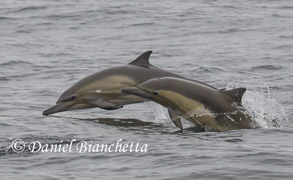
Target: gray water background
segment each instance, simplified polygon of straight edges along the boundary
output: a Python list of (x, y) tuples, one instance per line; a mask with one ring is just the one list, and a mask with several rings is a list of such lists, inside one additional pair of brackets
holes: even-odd
[[(112, 143), (122, 138), (125, 143), (133, 142), (148, 143), (148, 153), (31, 153), (27, 150), (21, 153), (0, 151), (0, 179), (177, 179), (293, 179), (293, 129), (291, 125), (293, 117), (293, 30), (293, 2), (289, 0), (248, 0), (244, 1), (222, 0), (190, 1), (192, 0), (146, 1), (76, 1), (2, 0), (0, 6), (0, 147), (9, 146), (13, 140), (19, 138), (28, 143), (36, 140), (45, 143), (58, 143), (74, 139), (99, 143)], [(106, 111), (99, 109), (93, 109), (62, 113), (46, 117), (41, 115), (43, 111), (55, 103), (62, 92), (82, 78), (95, 72), (108, 68), (126, 64), (146, 50), (152, 50), (151, 63), (166, 70), (197, 80), (202, 81), (218, 88), (247, 87), (243, 102), (263, 128), (250, 130), (239, 130), (219, 133), (213, 132), (197, 133), (189, 129), (182, 133), (174, 133), (177, 129), (173, 126), (164, 109), (152, 103), (131, 105), (115, 111)], [(126, 123), (132, 119), (137, 119), (147, 123)]]

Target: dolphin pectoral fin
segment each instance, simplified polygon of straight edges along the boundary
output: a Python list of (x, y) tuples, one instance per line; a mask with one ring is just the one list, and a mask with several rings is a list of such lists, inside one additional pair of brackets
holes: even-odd
[(170, 117), (172, 121), (176, 127), (180, 128), (181, 132), (183, 131), (183, 126), (181, 120), (179, 116), (174, 110), (169, 107), (168, 108), (168, 112)]
[(176, 125), (174, 126), (178, 126), (176, 127), (180, 128), (180, 131), (183, 132), (183, 126), (180, 118), (176, 119), (171, 121)]
[(100, 108), (107, 110), (113, 110), (118, 109), (124, 107), (122, 106), (118, 106), (115, 104), (108, 101), (104, 99), (98, 99), (91, 101), (91, 105), (92, 104)]

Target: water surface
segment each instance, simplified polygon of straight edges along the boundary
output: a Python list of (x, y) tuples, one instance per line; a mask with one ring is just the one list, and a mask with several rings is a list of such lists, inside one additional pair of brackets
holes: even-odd
[[(189, 0), (153, 1), (80, 1), (45, 1), (27, 0), (21, 1), (0, 1), (0, 95), (1, 99), (0, 110), (0, 173), (2, 179), (157, 179), (293, 179), (293, 129), (291, 125), (293, 117), (293, 67), (292, 63), (293, 55), (293, 2), (286, 0), (277, 1), (273, 0), (244, 1), (222, 0), (193, 1)], [(192, 79), (202, 81), (218, 88), (246, 87), (248, 89), (243, 98), (243, 103), (263, 128), (250, 130), (238, 130), (226, 132), (209, 132), (197, 133), (190, 129), (182, 133), (177, 133), (164, 109), (154, 104), (142, 104), (130, 105), (115, 111), (107, 111), (100, 109), (93, 109), (59, 113), (54, 116), (41, 116), (42, 112), (56, 102), (61, 93), (83, 77), (104, 69), (126, 64), (146, 50), (152, 50), (151, 63), (157, 66)], [(51, 144), (58, 143), (65, 144), (73, 140), (110, 144), (122, 138), (124, 143), (137, 142), (148, 145), (148, 153), (30, 153), (27, 148), (23, 153), (6, 152), (3, 148), (10, 145), (13, 140), (19, 138), (28, 143), (35, 141)]]

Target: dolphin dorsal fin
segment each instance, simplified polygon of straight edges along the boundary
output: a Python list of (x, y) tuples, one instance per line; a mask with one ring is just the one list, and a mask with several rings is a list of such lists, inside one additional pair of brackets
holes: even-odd
[(128, 64), (134, 65), (141, 66), (145, 67), (152, 66), (149, 62), (149, 58), (152, 52), (153, 51), (147, 51), (145, 52), (138, 57), (133, 61)]
[(239, 104), (241, 104), (242, 97), (246, 90), (246, 88), (235, 88), (237, 89), (227, 90), (219, 90), (223, 93), (227, 95), (233, 99), (233, 100)]

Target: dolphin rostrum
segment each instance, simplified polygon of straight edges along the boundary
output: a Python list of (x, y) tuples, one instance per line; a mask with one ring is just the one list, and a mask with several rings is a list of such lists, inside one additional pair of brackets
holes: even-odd
[(169, 112), (173, 113), (173, 117), (178, 116), (188, 120), (197, 126), (216, 131), (224, 131), (236, 129), (245, 129), (256, 128), (257, 124), (244, 112), (244, 109), (241, 104), (241, 100), (246, 88), (240, 88), (229, 90), (218, 90), (204, 84), (184, 79), (180, 79), (175, 77), (164, 77), (160, 78), (155, 78), (147, 81), (135, 87), (121, 89), (122, 93), (136, 95), (151, 100), (168, 108)]
[[(75, 110), (78, 109), (93, 108), (98, 107), (107, 110), (112, 110), (122, 108), (124, 105), (143, 102), (148, 100), (137, 96), (121, 93), (121, 89), (127, 87), (134, 87), (144, 82), (153, 78), (160, 77), (170, 77), (185, 78), (176, 74), (169, 72), (154, 66), (149, 63), (149, 58), (152, 52), (153, 51), (147, 51), (142, 54), (133, 61), (126, 65), (107, 69), (88, 76), (78, 82), (71, 87), (62, 94), (55, 105), (48, 109), (43, 112), (43, 115), (47, 115), (65, 111)], [(180, 120), (174, 119), (175, 126), (182, 127)], [(170, 117), (172, 114), (170, 111)]]

